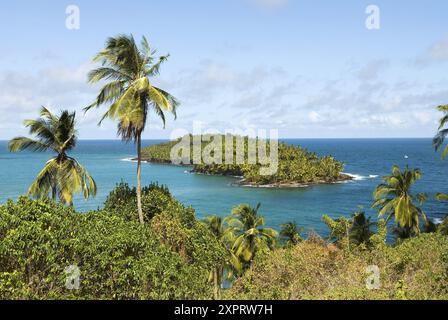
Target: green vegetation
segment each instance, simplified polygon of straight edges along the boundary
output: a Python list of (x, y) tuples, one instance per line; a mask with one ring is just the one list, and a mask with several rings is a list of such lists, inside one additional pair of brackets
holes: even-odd
[(214, 299), (221, 299), (221, 289), (224, 279), (224, 272), (227, 271), (227, 278), (232, 279), (234, 275), (239, 275), (242, 271), (242, 267), (240, 261), (231, 248), (235, 237), (232, 229), (227, 227), (224, 222), (224, 219), (218, 216), (208, 216), (203, 222), (209, 230), (222, 246), (226, 255), (226, 259), (222, 263), (217, 265), (210, 273), (209, 280), (213, 283), (214, 291)]
[(414, 183), (421, 178), (421, 172), (417, 169), (411, 170), (407, 168), (402, 172), (398, 166), (392, 167), (392, 175), (383, 178), (384, 182), (377, 187), (374, 193), (375, 201), (371, 207), (379, 207), (379, 216), (388, 215), (386, 221), (389, 221), (393, 216), (399, 227), (400, 232), (406, 237), (416, 235), (420, 232), (419, 223), (421, 217), (427, 224), (427, 219), (425, 213), (415, 203), (416, 200), (421, 204), (427, 199), (426, 194), (420, 193), (416, 195), (411, 195), (411, 188)]
[(141, 48), (136, 44), (133, 37), (123, 35), (108, 39), (105, 48), (94, 57), (94, 62), (101, 62), (102, 66), (91, 71), (88, 76), (90, 84), (96, 83), (102, 80), (109, 81), (101, 90), (93, 104), (85, 108), (85, 111), (101, 105), (108, 105), (109, 109), (102, 117), (100, 123), (107, 118), (118, 121), (118, 134), (125, 141), (134, 141), (137, 146), (137, 206), (140, 222), (144, 224), (141, 195), (141, 136), (146, 126), (147, 117), (150, 110), (155, 112), (165, 126), (165, 119), (164, 110), (176, 115), (177, 101), (171, 94), (155, 86), (153, 86), (149, 79), (159, 74), (161, 64), (168, 59), (168, 55), (159, 57), (155, 63), (154, 51), (150, 46), (146, 38), (142, 39)]
[[(443, 113), (445, 115), (440, 119), (439, 124), (438, 131), (436, 135), (433, 140), (433, 145), (436, 151), (437, 151), (443, 146), (445, 139), (448, 134), (448, 128), (444, 128), (448, 122), (448, 105), (442, 105), (437, 107), (437, 110)], [(442, 153), (441, 158), (444, 159), (448, 153), (448, 145), (446, 145), (443, 150)]]
[[(240, 300), (245, 299), (448, 299), (448, 242), (446, 223), (438, 225), (433, 232), (419, 234), (391, 245), (386, 243), (387, 231), (385, 219), (374, 223), (361, 212), (347, 218), (331, 219), (326, 215), (323, 219), (330, 229), (328, 241), (312, 233), (306, 238), (299, 237), (301, 229), (293, 222), (283, 224), (279, 242), (275, 230), (264, 227), (264, 218), (258, 214), (259, 206), (253, 208), (247, 205), (236, 206), (227, 218), (209, 216), (202, 222), (197, 220), (192, 208), (185, 207), (174, 199), (166, 187), (153, 184), (142, 189), (142, 207), (147, 224), (139, 224), (135, 189), (122, 182), (110, 193), (102, 209), (83, 214), (49, 199), (37, 200), (22, 197), (16, 202), (10, 201), (0, 206), (0, 299), (217, 299), (224, 298)], [(70, 265), (80, 269), (80, 287), (74, 290), (67, 288), (67, 269)], [(370, 266), (378, 266), (380, 273), (380, 288), (368, 289), (366, 285), (371, 275)], [(223, 289), (224, 278), (232, 280), (232, 288)]]
[(300, 235), (303, 231), (303, 228), (299, 227), (298, 227), (297, 223), (293, 221), (294, 222), (289, 222), (281, 225), (280, 236), (281, 240), (282, 240), (285, 247), (287, 247), (292, 246), (297, 244), (303, 240)]
[[(275, 250), (255, 261), (251, 269), (246, 272), (244, 276), (234, 282), (233, 287), (225, 293), (224, 298), (241, 300), (250, 299), (290, 299), (294, 300), (309, 299), (367, 300), (384, 299), (448, 299), (448, 238), (440, 234), (432, 233), (409, 239), (396, 246), (380, 246), (371, 248), (359, 247), (353, 248), (349, 251), (346, 247), (327, 243), (323, 240), (318, 238), (311, 238), (292, 247)], [(369, 289), (367, 285), (373, 274), (369, 271), (371, 266), (377, 266), (379, 271), (378, 289)]]
[(35, 135), (38, 139), (33, 139), (26, 137), (16, 137), (9, 142), (9, 149), (12, 153), (28, 149), (34, 151), (44, 151), (51, 150), (57, 155), (48, 161), (28, 190), (28, 194), (38, 198), (46, 198), (51, 192), (51, 197), (54, 201), (58, 197), (62, 203), (72, 205), (73, 194), (83, 192), (85, 199), (96, 194), (96, 184), (94, 180), (87, 171), (75, 158), (68, 156), (67, 153), (75, 148), (77, 140), (77, 135), (75, 125), (75, 114), (68, 111), (63, 111), (57, 116), (53, 115), (47, 108), (42, 107), (40, 113), (40, 118), (36, 120), (25, 120), (24, 125), (29, 128), (30, 134)]
[[(109, 81), (101, 90), (96, 99), (86, 110), (106, 104), (109, 108), (100, 121), (109, 118), (118, 121), (118, 134), (126, 141), (134, 141), (137, 145), (137, 188), (132, 188), (122, 181), (109, 195), (101, 209), (83, 214), (76, 212), (73, 206), (73, 194), (83, 192), (86, 199), (96, 194), (96, 182), (79, 163), (67, 154), (76, 146), (75, 114), (64, 110), (57, 117), (42, 107), (39, 119), (24, 121), (36, 139), (21, 137), (10, 140), (9, 149), (13, 152), (25, 150), (40, 151), (52, 150), (57, 155), (49, 160), (29, 189), (29, 194), (38, 200), (22, 196), (15, 202), (10, 200), (0, 206), (0, 299), (217, 299), (224, 298), (240, 300), (245, 299), (448, 299), (448, 217), (438, 224), (427, 219), (420, 206), (426, 199), (426, 194), (413, 194), (410, 189), (421, 178), (421, 171), (414, 169), (393, 167), (392, 172), (375, 190), (373, 207), (378, 209), (378, 220), (374, 222), (363, 212), (335, 219), (325, 215), (323, 220), (330, 230), (327, 240), (311, 232), (307, 238), (300, 236), (303, 231), (294, 221), (283, 224), (280, 232), (266, 227), (264, 217), (259, 214), (260, 203), (255, 207), (245, 204), (237, 205), (226, 218), (214, 215), (198, 221), (193, 208), (184, 206), (174, 198), (166, 187), (154, 184), (141, 188), (141, 160), (171, 164), (171, 150), (180, 140), (141, 149), (141, 138), (150, 109), (165, 123), (165, 111), (175, 114), (178, 103), (169, 93), (152, 85), (149, 79), (159, 74), (160, 66), (169, 56), (163, 56), (154, 61), (154, 52), (144, 37), (140, 49), (132, 36), (118, 36), (108, 40), (105, 48), (93, 59), (103, 65), (89, 73), (89, 82)], [(211, 136), (190, 137), (185, 165), (192, 165), (194, 172), (218, 175), (243, 176), (245, 183), (256, 185), (291, 186), (320, 183), (331, 183), (351, 178), (342, 174), (343, 164), (329, 156), (321, 157), (302, 148), (283, 144), (278, 147), (278, 169), (275, 174), (263, 175), (259, 172), (264, 163), (254, 164), (250, 163), (249, 138), (243, 138), (243, 153), (239, 155), (236, 146), (236, 137), (232, 137), (232, 148), (221, 143), (219, 151), (208, 145)], [(201, 138), (201, 151), (222, 161), (209, 165), (202, 161), (193, 166), (193, 138)], [(435, 150), (441, 148), (448, 133), (448, 106), (439, 106), (444, 115), (433, 143)], [(395, 218), (397, 242), (387, 243), (388, 221)], [(71, 288), (70, 270), (80, 270), (79, 288)], [(231, 164), (224, 164), (227, 148), (234, 159)], [(448, 195), (439, 193), (436, 199), (447, 202)], [(232, 282), (232, 288), (223, 289), (225, 279)], [(441, 154), (443, 159), (448, 153), (448, 145)], [(244, 158), (243, 164), (237, 164), (237, 156)], [(372, 280), (371, 270), (380, 271)], [(377, 288), (369, 286), (379, 280)]]
[[(324, 183), (331, 183), (343, 180), (347, 180), (351, 179), (349, 176), (342, 174), (343, 164), (330, 156), (321, 157), (300, 147), (280, 143), (278, 147), (278, 169), (276, 173), (271, 175), (261, 175), (260, 170), (264, 165), (257, 161), (257, 164), (248, 164), (249, 152), (248, 144), (249, 138), (244, 137), (244, 164), (236, 164), (237, 154), (237, 137), (232, 135), (233, 155), (233, 164), (226, 164), (225, 158), (226, 142), (225, 136), (219, 135), (217, 139), (222, 141), (222, 156), (221, 163), (208, 164), (202, 163), (193, 165), (193, 142), (196, 138), (190, 135), (183, 138), (190, 141), (189, 154), (185, 155), (183, 164), (193, 166), (193, 172), (214, 175), (223, 175), (239, 177), (244, 177), (244, 183), (256, 185), (294, 186), (307, 184)], [(173, 149), (181, 140), (181, 138), (170, 142), (149, 146), (143, 149), (142, 154), (143, 159), (147, 161), (159, 163), (171, 163), (171, 153)], [(201, 149), (203, 153), (209, 144), (210, 136), (204, 135), (202, 138), (202, 144)], [(266, 142), (267, 155), (269, 156), (270, 148), (269, 142)], [(213, 149), (209, 154), (214, 155)]]
[(244, 270), (247, 269), (260, 251), (265, 251), (274, 247), (277, 235), (277, 233), (274, 229), (264, 227), (265, 223), (264, 218), (257, 213), (261, 205), (259, 203), (254, 209), (245, 203), (234, 208), (231, 215), (227, 218), (227, 222), (235, 237), (232, 246), (232, 250), (241, 263)]
[[(183, 206), (168, 194), (166, 189), (154, 185), (143, 189), (142, 196), (145, 212), (152, 217), (150, 223), (142, 225), (137, 220), (135, 191), (122, 184), (110, 195), (104, 209), (85, 214), (77, 213), (71, 208), (56, 204), (49, 200), (32, 200), (22, 196), (16, 203), (10, 201), (0, 206), (0, 299), (212, 299), (212, 289), (208, 281), (208, 273), (214, 266), (222, 264), (225, 256), (224, 250), (204, 225), (195, 219), (194, 210)], [(65, 285), (67, 276), (63, 270), (72, 265), (79, 267), (81, 277), (79, 290), (68, 290)]]

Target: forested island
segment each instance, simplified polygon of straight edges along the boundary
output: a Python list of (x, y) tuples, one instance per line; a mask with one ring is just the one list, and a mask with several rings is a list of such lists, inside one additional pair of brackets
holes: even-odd
[[(246, 137), (231, 136), (230, 139), (224, 135), (212, 136), (220, 140), (222, 149), (219, 163), (208, 164), (200, 159), (200, 163), (194, 162), (193, 147), (193, 141), (200, 138), (201, 144), (201, 155), (204, 151), (211, 150), (210, 155), (215, 156), (210, 144), (214, 141), (211, 135), (195, 136), (191, 135), (167, 142), (145, 147), (142, 151), (142, 161), (164, 164), (172, 164), (172, 151), (183, 139), (189, 141), (189, 157), (183, 157), (182, 165), (191, 166), (191, 172), (201, 174), (231, 176), (240, 178), (238, 185), (261, 187), (304, 187), (316, 184), (326, 184), (352, 180), (352, 177), (342, 172), (344, 167), (343, 163), (330, 156), (321, 157), (314, 153), (300, 147), (282, 143), (278, 143), (278, 168), (275, 173), (268, 175), (260, 174), (260, 170), (263, 166), (257, 154), (257, 163), (251, 164), (249, 160), (249, 144), (252, 140), (257, 147), (260, 142), (265, 143), (268, 156), (271, 147), (269, 141), (261, 140), (256, 140)], [(237, 143), (237, 138), (242, 138), (244, 145), (244, 163), (237, 163), (237, 153), (236, 149)], [(225, 161), (227, 145), (230, 141), (233, 152), (233, 163)], [(181, 156), (180, 152), (177, 156)]]

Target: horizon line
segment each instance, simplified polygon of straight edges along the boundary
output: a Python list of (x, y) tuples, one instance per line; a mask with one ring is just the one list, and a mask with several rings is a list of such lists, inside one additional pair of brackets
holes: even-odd
[[(387, 140), (398, 139), (406, 140), (415, 139), (432, 139), (435, 137), (321, 137), (317, 138), (309, 137), (279, 137), (278, 140), (378, 140), (383, 139)], [(121, 139), (117, 138), (113, 139), (114, 138), (104, 138), (100, 139), (90, 138), (82, 138), (77, 141), (121, 141), (126, 142)], [(169, 141), (173, 139), (167, 138), (153, 138), (147, 139), (143, 138), (142, 141), (148, 141), (167, 140)], [(10, 141), (10, 139), (0, 139), (0, 142), (5, 142)], [(132, 143), (132, 141), (129, 141), (125, 143)]]

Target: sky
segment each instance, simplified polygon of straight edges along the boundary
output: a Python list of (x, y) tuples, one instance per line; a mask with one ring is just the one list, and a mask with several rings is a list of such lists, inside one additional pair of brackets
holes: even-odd
[[(194, 0), (163, 0), (91, 1), (17, 0), (0, 3), (0, 35), (2, 39), (0, 61), (0, 141), (27, 134), (22, 120), (38, 117), (39, 106), (45, 105), (54, 112), (64, 109), (76, 110), (79, 135), (81, 139), (116, 139), (116, 124), (107, 120), (100, 128), (97, 123), (106, 106), (85, 114), (81, 109), (92, 102), (100, 87), (87, 84), (87, 72), (93, 68), (92, 58), (104, 45), (107, 38), (119, 34), (132, 34), (137, 40), (145, 35), (159, 54), (170, 54), (169, 60), (163, 65), (160, 76), (150, 80), (176, 96), (181, 103), (176, 121), (168, 115), (165, 130), (155, 115), (151, 114), (143, 138), (148, 139), (170, 138), (178, 130), (192, 131), (194, 122), (209, 131), (277, 129), (281, 138), (295, 138), (431, 137), (435, 133), (439, 116), (435, 106), (448, 103), (448, 27), (446, 20), (447, 0), (369, 0)], [(68, 16), (66, 9), (70, 4), (79, 7), (79, 29), (69, 29), (66, 24)], [(371, 4), (379, 9), (379, 29), (368, 29), (365, 22), (372, 15), (365, 10)]]

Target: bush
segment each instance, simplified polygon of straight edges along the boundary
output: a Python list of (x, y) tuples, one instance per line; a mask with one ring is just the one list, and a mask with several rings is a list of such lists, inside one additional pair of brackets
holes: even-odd
[[(22, 196), (16, 203), (9, 201), (0, 207), (0, 298), (7, 299), (207, 299), (212, 297), (212, 289), (207, 279), (209, 271), (220, 262), (223, 256), (222, 248), (208, 231), (196, 220), (193, 209), (185, 208), (160, 187), (153, 186), (146, 189), (143, 199), (148, 205), (146, 215), (155, 217), (151, 223), (140, 225), (137, 219), (131, 219), (133, 212), (132, 190), (122, 183), (109, 197), (105, 209), (85, 214), (81, 214), (48, 200), (36, 201)], [(64, 270), (71, 265), (79, 267), (81, 274), (79, 290), (68, 290), (65, 285), (67, 276)], [(150, 201), (159, 199), (156, 206), (149, 206)]]
[[(134, 221), (138, 219), (136, 195), (136, 187), (131, 188), (127, 183), (122, 182), (117, 185), (115, 189), (111, 191), (105, 202), (104, 210), (112, 212), (122, 216), (128, 220)], [(142, 188), (142, 209), (144, 213), (145, 222), (151, 220), (154, 216), (162, 211), (170, 203), (175, 201), (167, 187), (158, 185), (157, 183), (153, 183), (148, 186)]]
[[(448, 238), (439, 234), (425, 234), (416, 238), (410, 239), (395, 247), (380, 246), (369, 251), (363, 250), (348, 252), (333, 245), (320, 244), (306, 241), (288, 249), (276, 250), (261, 260), (257, 260), (250, 270), (240, 279), (236, 281), (232, 289), (226, 291), (226, 298), (235, 299), (387, 299), (448, 299)], [(366, 268), (371, 265), (378, 265), (380, 272), (380, 290), (369, 290), (366, 286), (366, 281), (369, 275)]]

